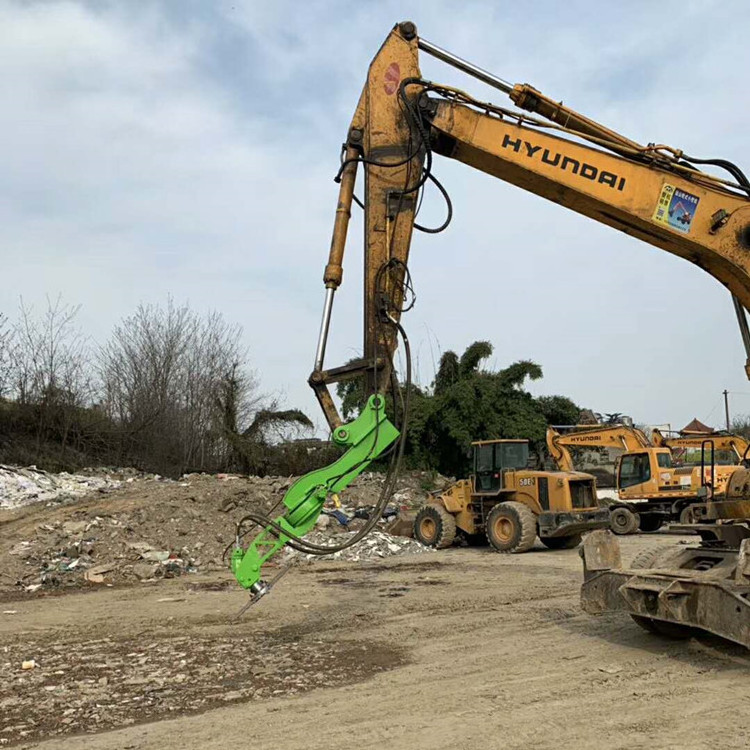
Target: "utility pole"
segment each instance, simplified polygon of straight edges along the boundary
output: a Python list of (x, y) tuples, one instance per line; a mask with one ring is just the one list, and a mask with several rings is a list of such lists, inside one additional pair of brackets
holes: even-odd
[(726, 429), (728, 433), (730, 430), (730, 418), (729, 413), (728, 394), (728, 390), (725, 389), (723, 392), (725, 405)]

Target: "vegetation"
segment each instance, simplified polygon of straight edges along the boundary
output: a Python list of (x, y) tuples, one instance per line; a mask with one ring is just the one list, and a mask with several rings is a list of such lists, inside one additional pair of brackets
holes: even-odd
[[(98, 464), (134, 467), (173, 476), (189, 471), (238, 471), (246, 473), (300, 473), (332, 461), (338, 451), (327, 442), (311, 439), (313, 425), (308, 416), (296, 409), (285, 409), (261, 393), (241, 340), (241, 330), (213, 312), (203, 316), (168, 299), (166, 305), (142, 305), (117, 325), (107, 341), (97, 346), (82, 335), (76, 323), (78, 309), (56, 300), (39, 315), (22, 303), (16, 321), (0, 316), (0, 461), (36, 465), (54, 470), (73, 469)], [(540, 450), (548, 423), (577, 423), (581, 410), (565, 396), (532, 397), (525, 385), (542, 377), (541, 366), (523, 359), (497, 371), (483, 366), (494, 351), (489, 341), (476, 341), (459, 356), (453, 351), (443, 353), (431, 387), (410, 386), (410, 410), (406, 449), (408, 466), (456, 476), (468, 474), (471, 441), (494, 438), (527, 438)], [(345, 419), (355, 417), (365, 400), (362, 380), (352, 380), (337, 386)], [(395, 406), (390, 398), (386, 407), (392, 414)]]
[(116, 326), (108, 342), (96, 347), (82, 335), (75, 322), (78, 309), (56, 300), (40, 316), (22, 303), (16, 323), (0, 317), (0, 461), (33, 464), (52, 469), (71, 469), (95, 463), (134, 467), (174, 476), (188, 470), (209, 471), (243, 470), (259, 473), (280, 463), (289, 449), (278, 447), (285, 439), (313, 427), (308, 417), (297, 410), (281, 410), (276, 402), (263, 397), (248, 365), (239, 327), (227, 324), (218, 312), (200, 316), (187, 306), (177, 307), (170, 298), (165, 306), (143, 305)]
[(733, 418), (731, 422), (731, 432), (735, 434), (741, 435), (747, 439), (750, 439), (750, 414), (740, 414)]
[[(460, 357), (455, 352), (447, 351), (442, 355), (435, 378), (429, 389), (421, 389), (412, 385), (406, 456), (411, 467), (426, 469), (434, 469), (448, 475), (464, 476), (472, 469), (468, 457), (472, 440), (500, 438), (528, 438), (539, 453), (542, 449), (547, 424), (575, 424), (581, 411), (570, 399), (562, 396), (533, 397), (525, 388), (526, 381), (542, 378), (542, 368), (534, 362), (523, 360), (496, 371), (482, 369), (481, 364), (491, 356), (493, 348), (489, 342), (479, 341), (470, 345)], [(339, 385), (338, 390), (346, 418), (353, 416), (364, 401), (363, 385), (358, 381), (347, 381)]]

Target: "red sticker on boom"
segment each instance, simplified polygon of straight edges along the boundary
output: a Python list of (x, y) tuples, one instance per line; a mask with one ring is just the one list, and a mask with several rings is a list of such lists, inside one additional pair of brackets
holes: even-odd
[(387, 95), (391, 95), (395, 93), (398, 87), (400, 80), (400, 68), (397, 62), (392, 62), (388, 67), (385, 73), (384, 78), (385, 78), (384, 89)]

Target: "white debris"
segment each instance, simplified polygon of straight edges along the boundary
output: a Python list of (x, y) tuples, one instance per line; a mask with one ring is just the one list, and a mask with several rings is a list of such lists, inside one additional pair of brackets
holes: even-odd
[(82, 497), (91, 493), (111, 490), (120, 486), (121, 482), (108, 476), (88, 476), (65, 473), (54, 474), (38, 469), (33, 466), (25, 468), (0, 465), (0, 509), (10, 509), (40, 502), (61, 502), (69, 499)]
[(612, 489), (597, 489), (597, 495), (598, 499), (604, 502), (604, 504), (608, 504), (612, 502), (617, 501), (619, 498), (617, 491)]
[[(373, 530), (364, 539), (352, 546), (340, 551), (324, 556), (313, 555), (299, 552), (290, 548), (285, 551), (285, 561), (301, 560), (308, 561), (326, 560), (349, 561), (353, 562), (371, 560), (388, 557), (429, 552), (433, 550), (410, 538), (391, 535), (379, 530)], [(305, 536), (304, 540), (318, 545), (337, 546), (351, 538), (357, 532), (349, 532), (333, 535), (324, 534), (320, 532), (311, 532)]]

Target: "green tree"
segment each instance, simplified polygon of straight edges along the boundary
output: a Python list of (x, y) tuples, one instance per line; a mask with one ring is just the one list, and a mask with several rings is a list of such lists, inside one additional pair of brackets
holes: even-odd
[(441, 358), (433, 389), (433, 395), (414, 399), (407, 449), (413, 462), (456, 476), (465, 476), (471, 469), (469, 456), (471, 442), (475, 440), (501, 438), (526, 438), (536, 442), (543, 440), (546, 424), (544, 416), (533, 398), (524, 388), (526, 381), (540, 379), (543, 371), (538, 364), (528, 361), (520, 361), (498, 371), (481, 370), (481, 364), (492, 355), (493, 349), (489, 342), (479, 341), (470, 345), (459, 359), (454, 352), (446, 352)]
[(551, 396), (542, 396), (537, 398), (536, 401), (548, 424), (553, 425), (569, 425), (578, 424), (581, 416), (581, 409), (570, 399), (566, 397), (557, 395)]
[[(493, 346), (487, 341), (477, 341), (468, 346), (461, 356), (452, 351), (446, 351), (441, 357), (431, 390), (425, 391), (412, 384), (410, 388), (410, 406), (407, 429), (406, 456), (408, 465), (413, 468), (434, 469), (448, 475), (465, 476), (471, 471), (470, 451), (472, 441), (486, 439), (528, 439), (538, 453), (543, 447), (547, 423), (576, 423), (580, 409), (569, 399), (562, 396), (533, 397), (525, 388), (527, 382), (540, 379), (543, 373), (540, 365), (530, 360), (519, 360), (500, 370), (493, 371), (481, 367), (493, 353)], [(364, 402), (363, 380), (359, 379), (340, 383), (336, 391), (342, 401), (342, 415), (347, 419), (356, 415)]]

